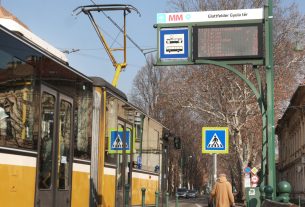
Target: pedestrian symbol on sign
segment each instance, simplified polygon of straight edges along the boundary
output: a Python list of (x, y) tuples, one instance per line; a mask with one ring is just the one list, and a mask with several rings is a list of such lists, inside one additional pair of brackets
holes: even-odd
[(223, 148), (223, 145), (218, 137), (216, 133), (213, 135), (213, 137), (209, 143), (208, 146), (210, 148)]
[(229, 143), (229, 134), (228, 127), (203, 127), (202, 130), (202, 153), (228, 153)]
[[(119, 133), (118, 133), (116, 138), (112, 145), (112, 148), (123, 148), (123, 142), (121, 138)], [(126, 142), (125, 144), (125, 148), (128, 148), (128, 144)]]

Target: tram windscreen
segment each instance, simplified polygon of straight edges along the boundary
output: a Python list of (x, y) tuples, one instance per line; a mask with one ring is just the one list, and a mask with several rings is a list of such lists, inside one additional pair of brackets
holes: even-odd
[(260, 25), (251, 25), (247, 26), (232, 26), (194, 27), (194, 55), (195, 59), (232, 59), (257, 58), (261, 57), (262, 53), (262, 48), (261, 33)]

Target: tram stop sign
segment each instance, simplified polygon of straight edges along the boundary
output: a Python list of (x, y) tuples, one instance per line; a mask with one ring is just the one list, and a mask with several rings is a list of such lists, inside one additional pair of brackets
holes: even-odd
[(222, 154), (228, 153), (229, 149), (229, 132), (228, 127), (203, 127), (202, 130), (202, 153), (206, 153), (213, 154), (211, 153), (217, 154), (223, 153)]
[(188, 33), (188, 29), (186, 28), (176, 28), (170, 29), (172, 28), (168, 28), (166, 29), (162, 29), (160, 32), (160, 58), (165, 59), (187, 59), (188, 57), (188, 40), (189, 42)]
[(254, 9), (228, 10), (192, 12), (162, 13), (157, 13), (157, 25), (158, 47), (157, 65), (181, 65), (200, 64), (202, 60), (227, 61), (236, 64), (245, 64), (250, 63), (256, 65), (264, 65), (263, 42), (263, 26), (264, 12), (263, 8), (258, 8)]

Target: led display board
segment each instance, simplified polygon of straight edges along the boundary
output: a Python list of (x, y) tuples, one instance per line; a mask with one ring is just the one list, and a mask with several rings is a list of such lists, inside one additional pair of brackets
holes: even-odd
[(227, 60), (250, 59), (263, 59), (263, 37), (262, 24), (250, 24), (246, 25), (230, 25), (196, 26), (193, 27), (193, 58), (196, 59)]

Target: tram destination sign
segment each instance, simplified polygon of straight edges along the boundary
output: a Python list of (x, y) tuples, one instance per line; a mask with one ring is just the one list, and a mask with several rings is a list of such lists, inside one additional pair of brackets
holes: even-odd
[(262, 23), (258, 24), (238, 25), (229, 25), (197, 26), (193, 28), (193, 58), (195, 59), (229, 60), (250, 59), (259, 59), (263, 58), (263, 40)]

